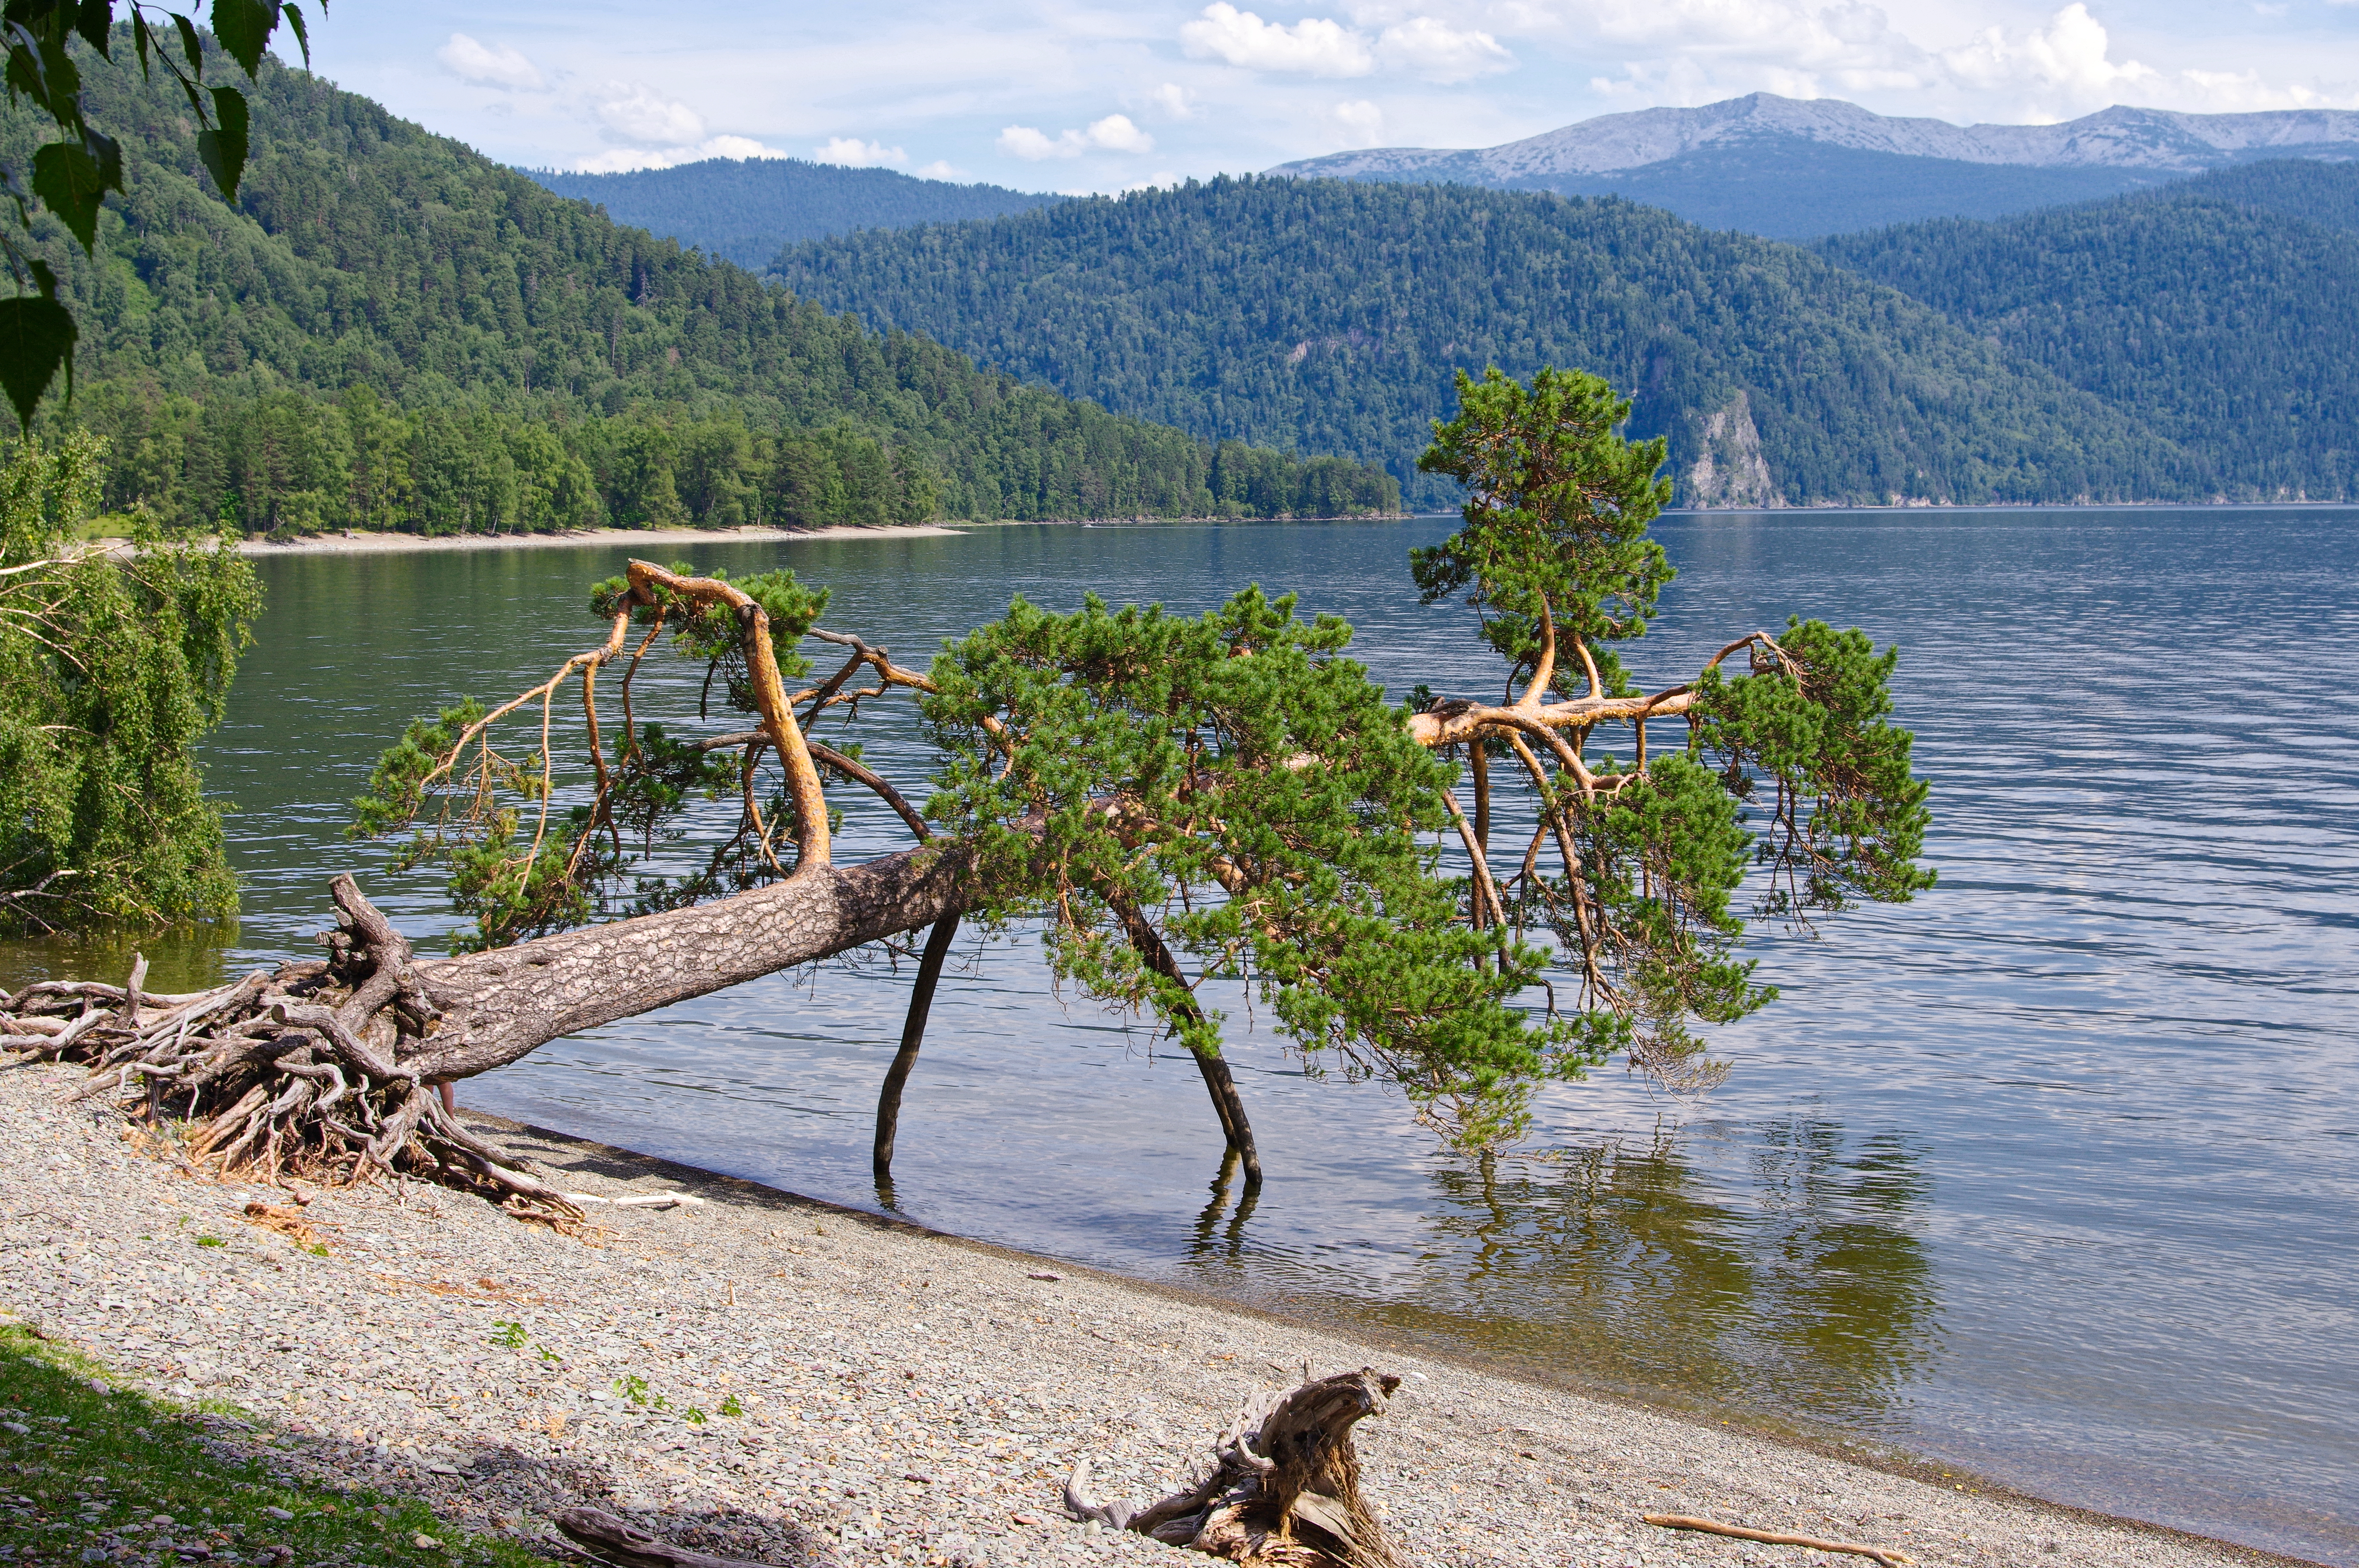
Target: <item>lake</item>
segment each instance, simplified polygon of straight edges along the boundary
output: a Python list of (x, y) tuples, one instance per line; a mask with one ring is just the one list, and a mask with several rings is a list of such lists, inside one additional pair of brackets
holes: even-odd
[[(1934, 790), (1933, 893), (1832, 921), (1817, 942), (1767, 931), (1756, 948), (1783, 1000), (1718, 1038), (1734, 1075), (1700, 1099), (1658, 1096), (1615, 1067), (1546, 1094), (1529, 1142), (1486, 1161), (1444, 1156), (1382, 1090), (1306, 1076), (1233, 999), (1230, 1048), (1269, 1174), (1254, 1201), (1217, 1184), (1222, 1141), (1192, 1065), (1082, 1000), (1055, 997), (1028, 943), (962, 941), (906, 1101), (892, 1191), (870, 1179), (870, 1119), (912, 965), (823, 965), (560, 1043), (462, 1089), (465, 1103), (953, 1231), (1516, 1364), (1544, 1376), (1908, 1450), (2050, 1497), (2344, 1565), (2359, 1557), (2359, 513), (2305, 509), (1806, 513), (1673, 516), (1658, 528), (1681, 574), (1631, 664), (1648, 687), (1670, 684), (1734, 634), (1812, 614), (1902, 645), (1896, 695)], [(358, 867), (370, 894), (420, 938), (452, 927), (432, 873), (387, 874), (385, 848), (346, 841), (347, 802), (402, 723), (461, 693), (502, 697), (600, 637), (582, 591), (624, 555), (590, 548), (267, 560), (268, 613), (208, 761), (247, 889), (245, 923), (220, 946), (174, 945), (158, 977), (311, 951), (332, 869)], [(826, 619), (916, 661), (1021, 594), (1066, 610), (1086, 591), (1200, 611), (1250, 579), (1352, 621), (1356, 652), (1386, 684), (1484, 695), (1499, 684), (1462, 610), (1417, 606), (1404, 556), (1448, 521), (1377, 524), (985, 528), (961, 536), (722, 544), (690, 553), (736, 574), (782, 561), (836, 593)], [(929, 765), (907, 708), (876, 705), (857, 727), (871, 762), (909, 787)], [(845, 792), (844, 859), (900, 843), (883, 813)], [(0, 954), (8, 975), (120, 961), (103, 946)], [(666, 669), (642, 701), (693, 705), (681, 674)]]

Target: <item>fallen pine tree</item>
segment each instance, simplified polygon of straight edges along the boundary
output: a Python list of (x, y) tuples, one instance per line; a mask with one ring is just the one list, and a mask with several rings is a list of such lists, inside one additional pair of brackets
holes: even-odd
[[(447, 863), (453, 899), (476, 923), (457, 954), (422, 958), (342, 876), (325, 955), (188, 997), (95, 981), (38, 983), (5, 999), (0, 1022), (26, 1048), (90, 1065), (84, 1093), (185, 1120), (192, 1144), (234, 1170), (435, 1173), (551, 1217), (577, 1212), (544, 1177), (468, 1132), (436, 1091), (571, 1033), (813, 961), (928, 931), (910, 1022), (879, 1108), (879, 1169), (954, 923), (1040, 922), (1058, 979), (1169, 1032), (1199, 1063), (1228, 1147), (1260, 1179), (1250, 1123), (1200, 989), (1210, 979), (1246, 983), (1307, 1062), (1392, 1083), (1451, 1141), (1484, 1146), (1520, 1133), (1535, 1090), (1619, 1054), (1675, 1086), (1712, 1081), (1699, 1027), (1742, 1018), (1775, 995), (1737, 954), (1747, 923), (1731, 902), (1750, 874), (1756, 917), (1801, 925), (1861, 898), (1903, 902), (1932, 880), (1915, 861), (1928, 815), (1905, 731), (1887, 722), (1893, 653), (1814, 621), (1738, 637), (1690, 679), (1649, 693), (1634, 686), (1614, 648), (1643, 634), (1671, 568), (1646, 528), (1667, 497), (1660, 442), (1632, 446), (1613, 433), (1628, 408), (1594, 377), (1544, 373), (1529, 389), (1496, 376), (1462, 386), (1462, 408), (1423, 460), (1468, 486), (1462, 529), (1411, 563), (1424, 599), (1465, 598), (1506, 668), (1502, 698), (1392, 700), (1346, 653), (1351, 629), (1249, 589), (1197, 619), (1097, 602), (1061, 617), (1018, 601), (918, 672), (858, 637), (820, 627), (828, 597), (782, 571), (738, 581), (639, 562), (591, 594), (607, 637), (498, 708), (462, 704), (417, 725), (385, 755), (356, 813), (363, 832), (410, 834), (406, 861)], [(819, 719), (915, 700), (940, 760), (922, 810), (858, 757), (812, 739)], [(665, 640), (744, 727), (687, 741), (640, 717), (634, 677)], [(873, 794), (910, 832), (910, 849), (854, 865), (835, 863), (830, 782)], [(555, 705), (579, 689), (579, 752), (562, 747)], [(808, 685), (807, 643), (842, 654), (842, 666)], [(1624, 760), (1596, 752), (1599, 733), (1629, 737)], [(679, 846), (697, 825), (712, 828), (694, 860)]]

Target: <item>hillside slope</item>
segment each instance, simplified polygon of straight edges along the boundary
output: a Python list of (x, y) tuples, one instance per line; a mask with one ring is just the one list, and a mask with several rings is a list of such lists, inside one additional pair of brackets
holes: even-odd
[(600, 205), (617, 222), (636, 226), (759, 273), (788, 244), (866, 228), (899, 229), (927, 223), (989, 218), (1053, 204), (1063, 198), (991, 186), (924, 179), (886, 169), (842, 168), (791, 159), (712, 159), (664, 168), (608, 175), (524, 169), (527, 176), (559, 195)]
[(2171, 196), (2217, 200), (2245, 208), (2306, 221), (2332, 230), (2359, 233), (2359, 165), (2287, 159), (2256, 163), (2192, 177), (2167, 188)]
[(1415, 503), (1439, 504), (1450, 492), (1412, 468), (1432, 421), (1453, 407), (1452, 371), (1494, 365), (1521, 376), (1547, 363), (1592, 369), (1636, 394), (1635, 432), (1669, 435), (1683, 502), (1713, 504), (2068, 500), (2183, 493), (2189, 482), (2176, 449), (2114, 410), (1901, 295), (1782, 244), (1702, 230), (1634, 204), (1427, 186), (1266, 178), (1226, 179), (1062, 205), (984, 224), (848, 236), (808, 244), (782, 255), (778, 273), (802, 295), (901, 330), (922, 332), (1012, 373), (1204, 436), (1351, 455), (1387, 465)]
[[(2233, 169), (2144, 196), (1986, 222), (1940, 222), (1829, 240), (1816, 248), (1832, 261), (1898, 288), (2157, 428), (2198, 460), (2213, 492), (2231, 498), (2346, 499), (2359, 494), (2359, 165), (2292, 164)], [(2333, 228), (2288, 211), (2342, 221)]]
[(1796, 241), (1941, 216), (1992, 218), (2147, 189), (2169, 178), (2147, 169), (2114, 168), (2040, 168), (1933, 158), (1781, 139), (1706, 147), (1631, 169), (1518, 177), (1499, 183), (1500, 189), (1544, 190), (1564, 195), (1616, 196), (1665, 210), (1708, 229), (1732, 229), (1767, 238)]
[[(190, 124), (163, 82), (93, 62), (85, 78), (95, 115), (125, 142), (128, 199), (111, 200), (95, 263), (49, 232), (84, 323), (75, 415), (115, 439), (113, 504), (141, 503), (184, 524), (228, 514), (254, 528), (358, 522), (444, 528), (553, 526), (581, 522), (895, 522), (931, 515), (1000, 517), (1348, 510), (1383, 504), (1389, 481), (1353, 465), (1227, 450), (981, 370), (955, 351), (900, 334), (875, 335), (743, 272), (625, 227), (306, 73), (269, 64), (253, 92), (255, 147), (234, 211), (208, 193)], [(23, 157), (35, 130), (24, 112), (0, 117), (0, 140)]]

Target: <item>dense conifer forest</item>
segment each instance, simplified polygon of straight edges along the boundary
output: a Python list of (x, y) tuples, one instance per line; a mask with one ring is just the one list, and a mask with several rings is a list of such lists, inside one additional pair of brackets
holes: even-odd
[(2359, 164), (2279, 158), (2191, 177), (2158, 193), (2162, 199), (2201, 198), (2221, 200), (2245, 208), (2307, 221), (2330, 229), (2359, 233)]
[[(234, 211), (207, 189), (191, 124), (163, 82), (93, 62), (86, 79), (94, 112), (125, 145), (128, 200), (110, 199), (94, 262), (51, 228), (51, 249), (83, 325), (73, 406), (51, 413), (111, 439), (107, 504), (193, 525), (225, 517), (250, 530), (363, 524), (477, 531), (604, 524), (890, 524), (931, 516), (1032, 518), (1083, 515), (1336, 514), (1393, 505), (1393, 481), (1371, 468), (1207, 442), (976, 368), (958, 352), (903, 333), (883, 333), (600, 214), (303, 72), (268, 65), (254, 92), (255, 148)], [(28, 154), (37, 128), (21, 112), (0, 121), (12, 157)]]
[(1054, 204), (1064, 198), (992, 186), (919, 178), (886, 169), (840, 168), (791, 159), (715, 159), (668, 168), (603, 175), (526, 169), (527, 175), (559, 195), (601, 205), (615, 222), (646, 229), (757, 272), (766, 269), (786, 245), (868, 228), (899, 229), (927, 223), (990, 218)]
[(2275, 161), (2221, 172), (2141, 196), (1989, 222), (1941, 221), (1827, 240), (1816, 248), (1830, 260), (1898, 288), (2164, 433), (2197, 460), (2196, 484), (2230, 498), (2278, 494), (2340, 500), (2359, 492), (2359, 165)]
[[(1453, 180), (1496, 189), (1548, 191), (1569, 196), (1614, 196), (1664, 209), (1701, 226), (1795, 241), (1941, 215), (1989, 218), (2064, 202), (2107, 197), (2160, 183), (2169, 176), (2147, 168), (2034, 166), (1977, 163), (1870, 150), (1794, 137), (1766, 137), (1702, 147), (1637, 168), (1531, 175), (1507, 179), (1486, 178), (1473, 154), (1423, 171), (1349, 176), (1360, 180)], [(1318, 159), (1287, 171), (1319, 178)]]
[(1212, 438), (1236, 438), (1385, 462), (1421, 504), (1446, 503), (1448, 488), (1411, 469), (1432, 419), (1451, 411), (1453, 371), (1494, 364), (1520, 378), (1547, 364), (1589, 368), (1636, 394), (1635, 434), (1669, 436), (1682, 502), (1854, 503), (2107, 500), (2190, 493), (2189, 466), (2178, 448), (2127, 414), (1907, 296), (1787, 244), (1701, 228), (1627, 201), (1431, 186), (1227, 178), (969, 224), (842, 236), (790, 250), (778, 272), (801, 295), (898, 330), (920, 332), (1019, 375)]

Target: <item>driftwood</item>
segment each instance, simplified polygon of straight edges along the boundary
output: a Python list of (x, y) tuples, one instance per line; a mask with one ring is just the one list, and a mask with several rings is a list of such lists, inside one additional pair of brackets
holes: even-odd
[(672, 1545), (612, 1514), (586, 1507), (577, 1507), (559, 1515), (553, 1522), (566, 1538), (592, 1556), (617, 1568), (776, 1568), (771, 1564), (718, 1556)]
[(1383, 1412), (1400, 1379), (1365, 1368), (1319, 1379), (1247, 1407), (1213, 1444), (1212, 1470), (1194, 1486), (1147, 1507), (1100, 1502), (1090, 1491), (1090, 1461), (1082, 1459), (1066, 1486), (1066, 1504), (1072, 1515), (1234, 1562), (1270, 1568), (1408, 1568), (1361, 1490), (1359, 1464), (1351, 1430), (1359, 1421)]
[(1775, 1532), (1690, 1516), (1649, 1513), (1642, 1516), (1646, 1523), (1661, 1528), (1713, 1534), (1770, 1544), (1792, 1545), (1829, 1552), (1863, 1556), (1888, 1568), (1906, 1568), (1913, 1560), (1898, 1550), (1792, 1533)]

